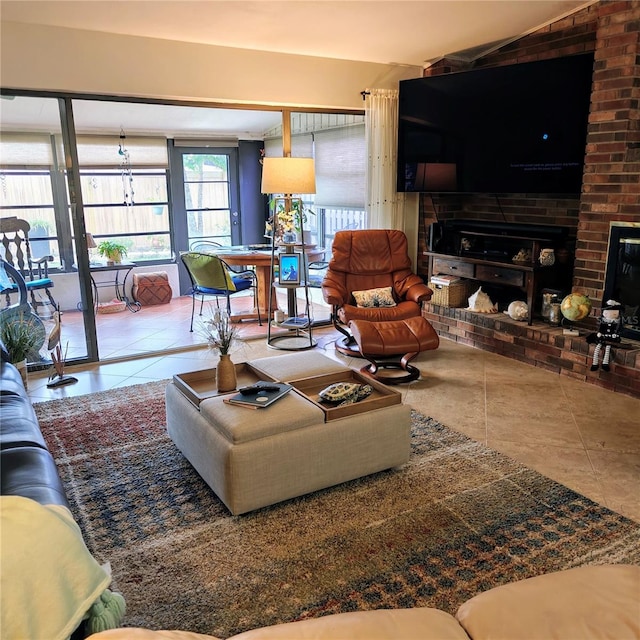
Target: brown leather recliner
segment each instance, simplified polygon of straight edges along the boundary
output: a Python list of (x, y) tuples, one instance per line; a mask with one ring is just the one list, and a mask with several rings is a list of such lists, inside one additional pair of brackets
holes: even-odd
[[(346, 337), (335, 347), (343, 354), (355, 356), (361, 355), (352, 335), (346, 328), (351, 320), (361, 320), (380, 322), (406, 319), (421, 315), (421, 303), (430, 299), (433, 292), (413, 270), (408, 252), (406, 235), (398, 230), (375, 230), (338, 231), (333, 242), (332, 254), (322, 286), (324, 300), (333, 307), (333, 320), (335, 327)], [(352, 292), (390, 287), (396, 306), (381, 306), (363, 307), (356, 304)]]

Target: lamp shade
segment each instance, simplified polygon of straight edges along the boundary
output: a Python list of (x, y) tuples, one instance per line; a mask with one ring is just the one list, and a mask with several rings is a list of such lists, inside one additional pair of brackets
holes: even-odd
[(263, 166), (261, 192), (267, 194), (316, 194), (314, 159), (310, 158), (267, 157), (263, 161)]
[(93, 249), (97, 247), (97, 245), (91, 233), (86, 233), (86, 238), (87, 248), (89, 249)]

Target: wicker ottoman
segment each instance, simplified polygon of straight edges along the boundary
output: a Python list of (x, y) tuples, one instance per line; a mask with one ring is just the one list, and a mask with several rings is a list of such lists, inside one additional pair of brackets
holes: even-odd
[[(327, 421), (321, 408), (294, 390), (269, 408), (252, 410), (224, 403), (220, 395), (201, 402), (198, 409), (171, 382), (166, 389), (167, 430), (174, 443), (232, 514), (237, 515), (379, 471), (404, 464), (409, 458), (410, 406), (399, 404)], [(344, 370), (344, 366), (319, 354), (289, 354), (272, 358), (251, 361), (250, 365), (266, 370), (293, 371), (293, 379), (302, 374), (312, 376)]]
[(163, 271), (148, 273), (135, 273), (133, 277), (133, 283), (132, 294), (133, 298), (143, 306), (166, 304), (170, 303), (172, 298), (172, 290), (169, 282), (167, 273)]

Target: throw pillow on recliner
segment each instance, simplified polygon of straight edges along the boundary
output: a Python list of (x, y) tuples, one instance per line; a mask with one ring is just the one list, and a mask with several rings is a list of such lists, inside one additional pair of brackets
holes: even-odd
[(396, 302), (393, 297), (392, 287), (381, 287), (372, 289), (352, 292), (354, 298), (358, 307), (391, 307), (396, 306)]

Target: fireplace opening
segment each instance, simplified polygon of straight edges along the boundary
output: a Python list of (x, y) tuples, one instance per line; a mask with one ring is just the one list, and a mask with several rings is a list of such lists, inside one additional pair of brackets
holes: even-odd
[(631, 339), (640, 340), (640, 226), (618, 225), (614, 223), (611, 227), (604, 288), (603, 304), (610, 300), (615, 300), (623, 305), (623, 320), (622, 335)]

